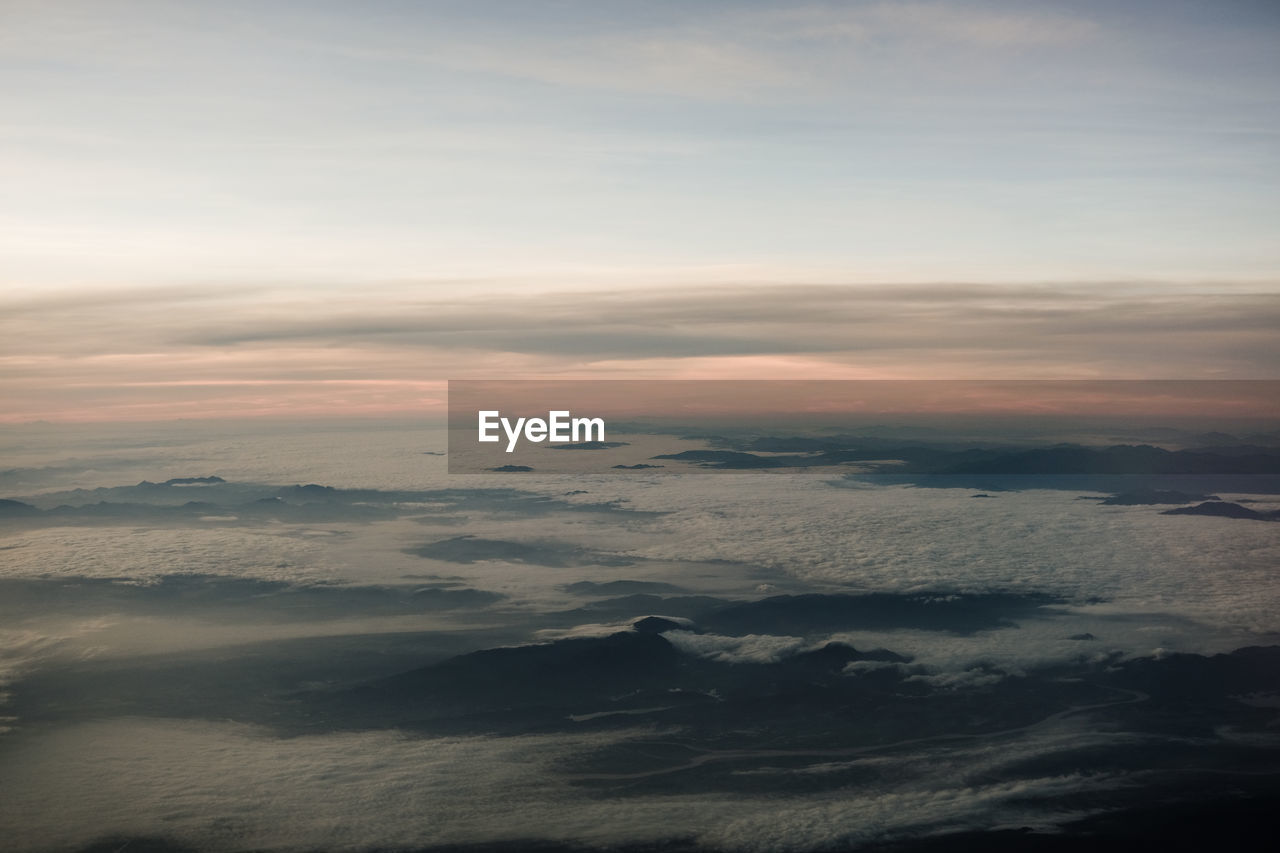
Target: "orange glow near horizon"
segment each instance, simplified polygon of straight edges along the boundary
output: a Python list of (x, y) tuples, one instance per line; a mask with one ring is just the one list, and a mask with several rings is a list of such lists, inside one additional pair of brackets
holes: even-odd
[[(485, 388), (512, 410), (544, 411), (550, 407), (628, 418), (745, 416), (772, 417), (855, 415), (927, 415), (1050, 416), (1280, 419), (1280, 380), (1224, 380), (934, 379), (905, 376), (875, 376), (874, 372), (833, 365), (827, 376), (768, 376), (764, 363), (798, 368), (799, 360), (751, 358), (746, 365), (710, 362), (665, 378), (646, 376), (648, 368), (605, 379), (598, 372), (568, 371), (554, 379), (521, 378), (454, 381), (455, 396), (468, 388)], [(143, 422), (181, 419), (445, 416), (449, 406), (448, 380), (364, 379), (206, 379), (141, 381), (108, 384), (76, 383), (13, 400), (23, 407), (0, 415), (0, 423), (63, 422)], [(88, 405), (74, 404), (83, 395), (94, 401)]]
[(459, 381), (449, 383), (451, 416), (460, 425), (471, 426), (475, 409), (497, 409), (513, 415), (537, 415), (554, 408), (613, 418), (697, 419), (734, 418), (771, 420), (839, 416), (976, 416), (999, 417), (1145, 417), (1184, 418), (1202, 416), (1215, 418), (1273, 420), (1280, 418), (1280, 381), (1074, 380), (665, 380), (585, 381), (557, 380), (522, 382), (516, 381)]
[[(1277, 375), (1275, 323), (1280, 323), (1280, 298), (1245, 288), (1219, 292), (1196, 288), (952, 285), (759, 286), (578, 292), (543, 290), (501, 294), (370, 286), (363, 301), (327, 300), (292, 289), (207, 294), (191, 288), (143, 294), (128, 290), (85, 298), (0, 300), (0, 423), (130, 421), (243, 417), (417, 416), (443, 412), (445, 379), (574, 380), (951, 380), (973, 376), (991, 380), (1267, 379)], [(1101, 408), (1139, 410), (1121, 400), (1090, 401), (1088, 395), (1056, 403), (1023, 399), (955, 402), (957, 410), (996, 407), (1022, 412)], [(1216, 406), (1147, 400), (1142, 411), (1193, 414)]]

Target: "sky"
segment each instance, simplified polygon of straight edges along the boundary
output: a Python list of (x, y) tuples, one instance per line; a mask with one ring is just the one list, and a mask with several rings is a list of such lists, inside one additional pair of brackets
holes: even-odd
[(0, 399), (0, 420), (137, 420), (253, 414), (391, 413), (438, 407), (445, 378), (580, 376), (839, 378), (1276, 378), (1280, 283), (1280, 7), (1257, 0), (1218, 2), (460, 2), (278, 3), (0, 2)]

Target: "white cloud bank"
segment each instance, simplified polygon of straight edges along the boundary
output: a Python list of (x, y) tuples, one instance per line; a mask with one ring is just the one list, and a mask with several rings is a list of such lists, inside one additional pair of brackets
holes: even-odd
[[(720, 794), (601, 797), (574, 787), (556, 772), (565, 760), (628, 735), (412, 739), (390, 731), (277, 739), (246, 725), (129, 719), (51, 730), (6, 743), (0, 771), (0, 798), (6, 805), (0, 829), (13, 850), (63, 851), (105, 836), (157, 835), (198, 844), (204, 849), (347, 850), (542, 838), (607, 844), (685, 836), (731, 850), (767, 851), (885, 837), (921, 827), (958, 828), (1005, 820), (1035, 823), (1033, 799), (1112, 785), (1112, 780), (1067, 776), (988, 783), (966, 781), (963, 767), (986, 771), (1041, 747), (956, 750), (938, 762), (921, 755), (904, 758), (909, 777), (871, 788), (794, 798)], [(1042, 745), (1052, 750), (1083, 742), (1057, 732)]]

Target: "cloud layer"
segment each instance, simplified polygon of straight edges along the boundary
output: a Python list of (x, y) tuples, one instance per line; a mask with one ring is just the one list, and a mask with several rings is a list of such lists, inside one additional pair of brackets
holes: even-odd
[(1044, 825), (1034, 801), (1113, 784), (1097, 777), (1065, 776), (985, 783), (965, 779), (1035, 755), (1123, 737), (1052, 730), (998, 750), (959, 750), (946, 757), (924, 753), (897, 758), (898, 771), (887, 786), (801, 797), (760, 797), (740, 794), (596, 796), (572, 785), (563, 772), (566, 762), (625, 738), (627, 734), (493, 738), (414, 739), (390, 732), (276, 739), (245, 725), (123, 720), (76, 726), (36, 737), (9, 751), (0, 779), (0, 792), (25, 820), (5, 836), (29, 851), (67, 849), (105, 836), (156, 836), (195, 841), (209, 851), (241, 849), (247, 845), (283, 850), (366, 850), (370, 837), (389, 847), (543, 839), (609, 844), (664, 839), (697, 839), (713, 849), (768, 851), (888, 838), (928, 828), (955, 829), (989, 824), (991, 817)]
[(416, 288), (368, 288), (362, 297), (285, 287), (252, 292), (187, 289), (99, 294), (95, 299), (8, 297), (1, 325), (7, 419), (151, 419), (177, 416), (440, 411), (446, 378), (955, 378), (1273, 378), (1280, 368), (1273, 328), (1280, 326), (1280, 299), (1259, 286), (1059, 285), (921, 285), (777, 286), (512, 292), (489, 286), (464, 294), (440, 282)]

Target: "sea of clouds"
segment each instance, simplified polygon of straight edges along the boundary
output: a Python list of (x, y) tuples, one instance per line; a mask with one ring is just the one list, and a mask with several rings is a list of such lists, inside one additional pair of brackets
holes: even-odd
[[(1231, 650), (1280, 639), (1280, 537), (1274, 524), (1159, 514), (1159, 507), (1105, 507), (1067, 491), (1022, 491), (974, 501), (971, 491), (852, 483), (830, 472), (650, 473), (564, 477), (449, 476), (439, 455), (443, 434), (410, 427), (226, 433), (207, 426), (97, 436), (87, 449), (64, 450), (64, 437), (23, 436), (20, 466), (4, 473), (7, 498), (48, 497), (71, 486), (88, 488), (215, 474), (234, 481), (389, 489), (518, 489), (556, 500), (531, 512), (498, 505), (436, 516), (409, 505), (399, 519), (318, 524), (197, 522), (11, 526), (0, 532), (0, 578), (104, 578), (145, 587), (175, 574), (235, 578), (306, 587), (382, 587), (441, 582), (500, 595), (474, 607), (409, 615), (358, 610), (273, 620), (270, 608), (207, 611), (178, 604), (168, 614), (131, 608), (127, 597), (107, 611), (40, 609), (10, 615), (0, 636), (0, 692), (45, 667), (134, 658), (292, 638), (528, 625), (527, 642), (625, 629), (627, 619), (586, 616), (547, 627), (538, 620), (584, 605), (569, 583), (629, 579), (671, 584), (690, 594), (742, 599), (780, 593), (1018, 592), (1051, 594), (1057, 601), (1004, 628), (962, 634), (916, 629), (854, 630), (819, 636), (669, 632), (670, 641), (687, 653), (745, 665), (771, 663), (834, 640), (911, 655), (916, 679), (945, 690), (984, 685), (1053, 661)], [(624, 732), (496, 738), (416, 738), (389, 731), (282, 737), (244, 723), (128, 717), (27, 726), (22, 720), (0, 719), (0, 801), (6, 837), (31, 850), (67, 849), (104, 836), (161, 835), (213, 848), (346, 849), (540, 837), (607, 843), (684, 836), (730, 849), (765, 850), (885, 837), (924, 829), (1035, 823), (1035, 799), (1122, 783), (1120, 779), (1070, 776), (991, 782), (987, 771), (1032, 756), (1129, 735), (1088, 732), (1069, 720), (963, 748), (922, 747), (893, 757), (868, 789), (796, 797), (728, 794), (601, 796), (574, 783), (573, 759), (637, 734)], [(429, 546), (460, 537), (539, 546), (530, 560), (477, 559)], [(852, 670), (893, 664), (860, 662)]]

